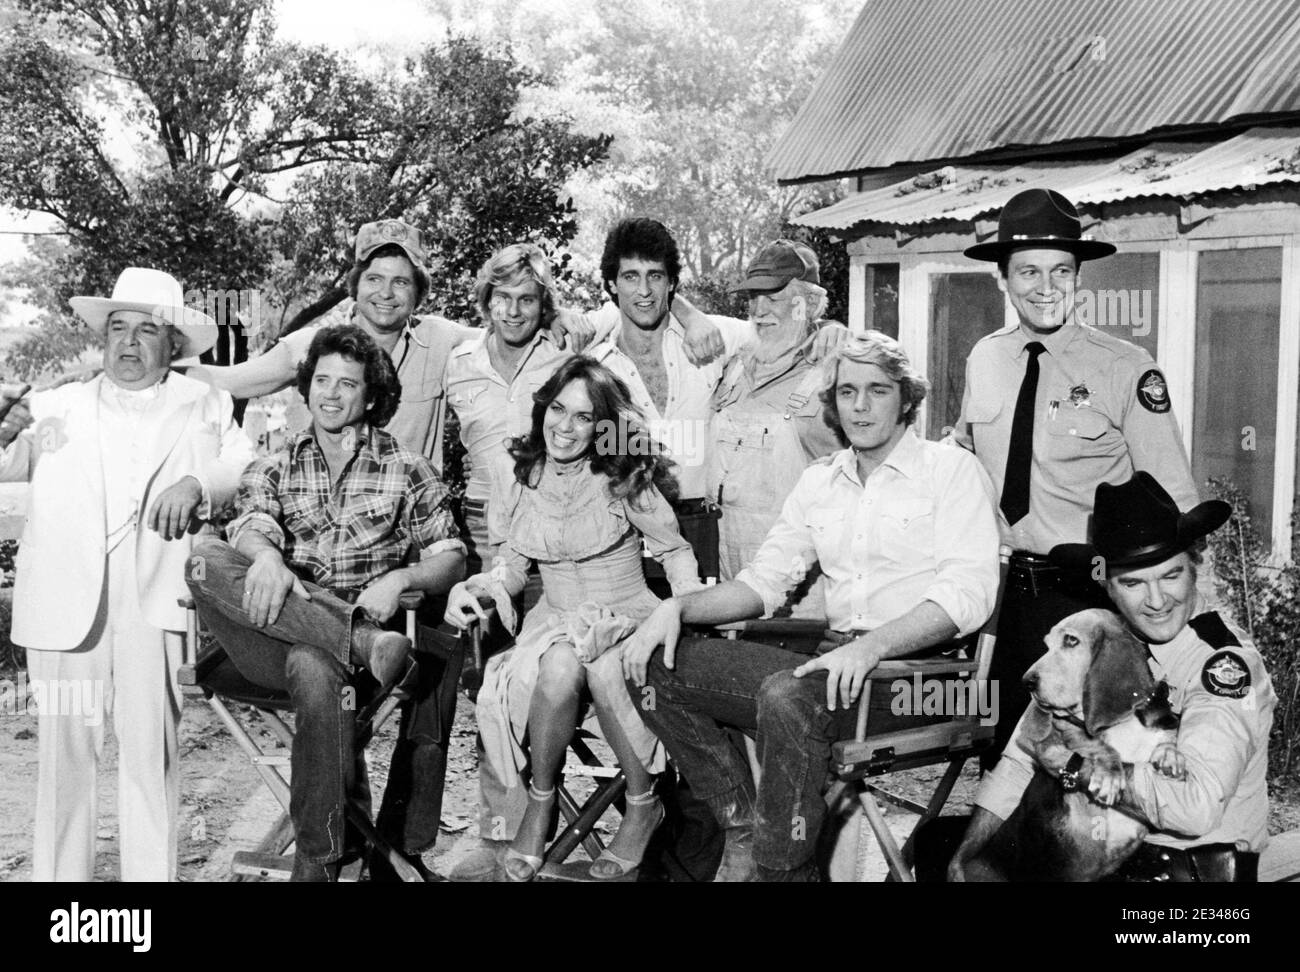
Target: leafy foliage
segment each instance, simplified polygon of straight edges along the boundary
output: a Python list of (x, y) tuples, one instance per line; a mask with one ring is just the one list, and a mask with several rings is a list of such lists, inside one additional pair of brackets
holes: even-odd
[(779, 235), (789, 218), (823, 203), (827, 186), (777, 186), (764, 158), (795, 113), (861, 4), (859, 0), (824, 0), (796, 5), (773, 0), (628, 0), (618, 3), (582, 0), (433, 0), (431, 6), (460, 27), (468, 23), (482, 35), (514, 37), (522, 59), (558, 79), (551, 96), (572, 107), (580, 121), (616, 133), (609, 163), (580, 180), (587, 224), (578, 242), (593, 256), (610, 224), (627, 215), (648, 215), (661, 220), (675, 233), (689, 278), (715, 278), (703, 290), (733, 282), (760, 246)]
[[(545, 239), (561, 247), (577, 230), (573, 203), (560, 191), (571, 174), (604, 158), (608, 137), (575, 135), (562, 115), (537, 118), (520, 109), (524, 92), (546, 79), (516, 63), (509, 51), (454, 38), (425, 50), (394, 72), (370, 73), (338, 52), (277, 41), (271, 0), (20, 0), (23, 16), (0, 42), (0, 204), (55, 217), (67, 235), (61, 244), (34, 248), (33, 257), (12, 272), (11, 284), (27, 288), (45, 311), (47, 327), (67, 319), (66, 298), (78, 293), (107, 293), (124, 265), (148, 265), (174, 273), (189, 289), (262, 292), (264, 309), (291, 328), (319, 315), (345, 298), (342, 283), (351, 262), (348, 244), (360, 222), (402, 216), (425, 229), (436, 257), (432, 306), (455, 317), (467, 314), (472, 274), (493, 249), (517, 239)], [(11, 365), (28, 368), (41, 364), (28, 348)], [(76, 342), (61, 338), (50, 351), (73, 354)]]
[[(1267, 551), (1251, 522), (1245, 494), (1228, 480), (1210, 479), (1211, 492), (1232, 506), (1233, 514), (1227, 524), (1209, 538), (1217, 591), (1236, 620), (1249, 634), (1260, 653), (1269, 672), (1277, 698), (1269, 751), (1270, 774), (1281, 782), (1300, 782), (1300, 597), (1300, 564), (1293, 562), (1278, 568), (1266, 564)], [(1300, 517), (1293, 517), (1293, 524), (1300, 525)]]
[[(572, 238), (577, 228), (575, 205), (557, 190), (576, 172), (604, 159), (610, 138), (574, 135), (563, 121), (519, 116), (523, 91), (544, 81), (540, 75), (517, 64), (508, 50), (490, 51), (467, 39), (453, 39), (405, 63), (385, 98), (367, 108), (382, 130), (368, 145), (368, 158), (330, 164), (298, 177), (277, 236), (290, 261), (277, 276), (287, 289), (300, 280), (315, 280), (317, 289), (338, 288), (352, 259), (340, 245), (365, 220), (398, 215), (421, 227), (436, 266), (430, 303), (438, 312), (451, 317), (473, 317), (472, 284), (478, 269), (491, 253), (512, 241), (529, 240), (552, 250)], [(566, 253), (557, 259), (563, 276), (569, 259)]]

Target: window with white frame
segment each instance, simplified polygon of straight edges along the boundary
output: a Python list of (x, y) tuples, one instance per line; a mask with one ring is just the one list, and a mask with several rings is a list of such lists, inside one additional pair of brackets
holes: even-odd
[(1282, 247), (1227, 249), (1198, 252), (1196, 282), (1195, 377), (1192, 464), (1198, 486), (1205, 492), (1205, 482), (1212, 477), (1231, 480), (1248, 499), (1251, 517), (1262, 538), (1269, 538), (1272, 529), (1278, 392), (1277, 384), (1281, 305)]
[(926, 373), (932, 386), (927, 405), (927, 438), (937, 439), (958, 422), (964, 385), (966, 361), (974, 345), (983, 337), (1004, 325), (1004, 298), (995, 276), (987, 271), (936, 273), (930, 275), (930, 314), (928, 368)]

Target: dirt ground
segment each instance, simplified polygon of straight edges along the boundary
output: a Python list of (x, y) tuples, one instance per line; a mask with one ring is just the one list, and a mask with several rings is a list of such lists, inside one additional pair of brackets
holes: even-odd
[[(279, 817), (279, 806), (202, 698), (186, 698), (181, 733), (182, 804), (178, 869), (182, 881), (228, 881), (231, 861), (236, 851), (253, 849)], [(0, 882), (22, 882), (31, 877), (31, 828), (34, 810), (37, 757), (35, 717), (23, 714), (0, 714)], [(472, 707), (461, 697), (449, 757), (440, 841), (425, 857), (425, 863), (444, 877), (476, 844), (474, 823), (477, 797), (475, 730)], [(113, 881), (118, 875), (116, 748), (109, 732), (100, 780), (98, 880)], [(845, 829), (850, 843), (843, 845), (837, 865), (846, 877), (853, 869), (869, 878), (883, 878), (884, 866), (873, 839), (852, 839), (859, 830), (856, 823)], [(368, 752), (369, 765), (376, 806), (384, 784), (396, 728), (390, 720)], [(1300, 793), (1272, 794), (1270, 834), (1300, 827)], [(941, 769), (933, 768), (897, 775), (897, 790), (913, 799), (922, 799)], [(964, 812), (975, 789), (976, 775), (972, 760), (950, 800), (947, 813)], [(903, 836), (914, 818), (903, 812), (889, 811), (890, 828)], [(600, 827), (608, 835), (618, 824), (612, 810)], [(272, 739), (263, 729), (263, 740)]]

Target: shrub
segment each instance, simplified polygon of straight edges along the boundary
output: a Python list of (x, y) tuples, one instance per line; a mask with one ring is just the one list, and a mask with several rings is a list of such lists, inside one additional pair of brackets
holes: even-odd
[[(1268, 551), (1251, 522), (1248, 503), (1240, 490), (1228, 480), (1212, 479), (1208, 482), (1214, 495), (1232, 505), (1233, 513), (1226, 526), (1209, 537), (1216, 588), (1238, 625), (1251, 637), (1269, 672), (1277, 698), (1269, 747), (1269, 773), (1277, 784), (1300, 782), (1300, 656), (1300, 566), (1293, 561), (1279, 568), (1265, 563)], [(1293, 524), (1300, 525), (1300, 519), (1293, 515)]]

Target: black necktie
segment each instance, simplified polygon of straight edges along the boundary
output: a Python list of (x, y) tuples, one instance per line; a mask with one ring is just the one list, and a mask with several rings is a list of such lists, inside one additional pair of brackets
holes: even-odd
[(1041, 342), (1029, 342), (1025, 347), (1029, 355), (1025, 373), (1016, 402), (1011, 431), (1005, 475), (1000, 505), (1009, 525), (1014, 525), (1028, 513), (1030, 506), (1030, 474), (1032, 455), (1034, 414), (1039, 371), (1038, 356), (1046, 350)]

